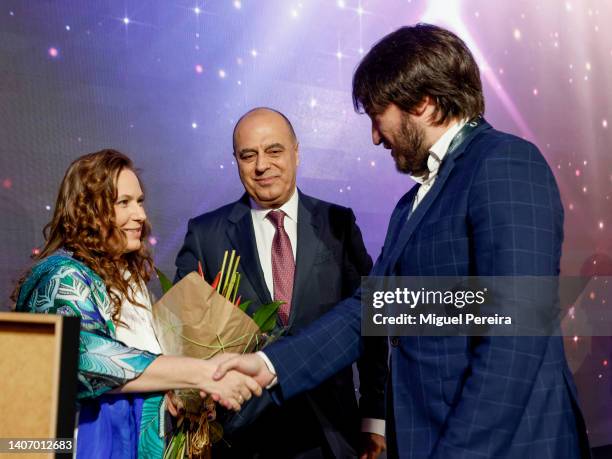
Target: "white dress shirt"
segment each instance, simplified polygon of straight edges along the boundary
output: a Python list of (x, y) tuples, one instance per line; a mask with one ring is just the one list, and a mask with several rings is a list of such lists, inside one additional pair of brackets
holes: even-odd
[[(258, 254), (267, 287), (272, 298), (274, 297), (272, 263), (272, 243), (276, 230), (274, 225), (266, 216), (272, 210), (282, 210), (286, 215), (284, 221), (284, 228), (287, 233), (291, 243), (294, 259), (296, 261), (298, 208), (299, 196), (296, 189), (288, 201), (277, 209), (267, 209), (260, 206), (252, 199), (250, 198), (251, 212)], [(361, 427), (363, 432), (369, 432), (378, 434), (384, 436), (385, 432), (385, 421), (381, 419), (363, 418)], [(263, 358), (271, 372), (275, 374), (274, 368), (271, 362), (263, 352), (256, 353)], [(276, 384), (276, 377), (271, 385), (267, 386), (269, 388)]]
[(421, 184), (414, 199), (412, 210), (415, 209), (432, 187), (436, 179), (438, 170), (440, 165), (447, 153), (450, 145), (454, 137), (463, 127), (467, 123), (468, 119), (463, 119), (449, 127), (444, 133), (432, 146), (429, 150), (430, 154), (428, 158), (427, 164), (429, 172), (427, 178), (410, 176), (412, 179)]

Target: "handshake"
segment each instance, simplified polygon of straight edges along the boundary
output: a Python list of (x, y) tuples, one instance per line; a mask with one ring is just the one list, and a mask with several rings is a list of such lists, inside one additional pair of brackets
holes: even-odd
[(200, 396), (211, 395), (213, 399), (227, 409), (238, 411), (243, 403), (248, 400), (254, 395), (259, 397), (262, 393), (262, 389), (268, 387), (275, 379), (275, 375), (270, 371), (262, 358), (256, 354), (240, 354), (224, 353), (205, 361), (206, 373), (205, 377), (199, 384)]

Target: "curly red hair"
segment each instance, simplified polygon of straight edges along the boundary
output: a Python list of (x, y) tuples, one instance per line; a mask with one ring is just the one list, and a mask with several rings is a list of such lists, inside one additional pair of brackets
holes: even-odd
[[(122, 298), (126, 298), (136, 304), (130, 284), (133, 280), (148, 282), (153, 268), (153, 261), (146, 243), (150, 230), (150, 225), (145, 220), (141, 234), (141, 244), (138, 250), (125, 253), (127, 239), (123, 232), (116, 226), (114, 206), (117, 196), (117, 182), (120, 172), (126, 168), (136, 173), (133, 162), (124, 154), (112, 149), (106, 149), (77, 158), (69, 167), (61, 183), (52, 220), (44, 227), (45, 245), (35, 259), (42, 259), (62, 248), (72, 252), (74, 257), (84, 263), (99, 275), (106, 284), (107, 291), (113, 304), (113, 322), (120, 322)], [(124, 276), (127, 270), (131, 276)]]

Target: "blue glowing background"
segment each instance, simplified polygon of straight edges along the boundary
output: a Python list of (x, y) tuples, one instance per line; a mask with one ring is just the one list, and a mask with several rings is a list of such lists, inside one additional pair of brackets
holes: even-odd
[[(140, 168), (147, 190), (147, 209), (154, 228), (153, 242), (157, 264), (169, 273), (186, 228), (187, 219), (240, 197), (242, 190), (231, 154), (231, 133), (235, 120), (252, 106), (266, 105), (281, 110), (293, 121), (302, 148), (298, 184), (306, 193), (354, 208), (371, 255), (376, 258), (385, 233), (389, 215), (398, 198), (413, 185), (410, 179), (397, 173), (387, 152), (371, 144), (368, 118), (354, 114), (350, 96), (351, 75), (360, 58), (375, 41), (399, 26), (424, 20), (454, 29), (470, 46), (481, 66), (487, 102), (486, 117), (495, 127), (528, 138), (540, 147), (557, 175), (566, 210), (566, 239), (562, 270), (567, 274), (612, 273), (611, 198), (612, 70), (612, 4), (603, 0), (486, 1), (279, 0), (263, 1), (131, 0), (63, 1), (3, 0), (0, 6), (0, 204), (0, 294), (2, 307), (7, 307), (11, 283), (29, 263), (28, 257), (42, 242), (40, 230), (49, 219), (59, 183), (68, 164), (79, 155), (109, 146), (128, 153)], [(568, 354), (581, 390), (593, 444), (612, 443), (612, 380), (607, 361), (612, 360), (610, 339), (581, 339), (568, 342)]]

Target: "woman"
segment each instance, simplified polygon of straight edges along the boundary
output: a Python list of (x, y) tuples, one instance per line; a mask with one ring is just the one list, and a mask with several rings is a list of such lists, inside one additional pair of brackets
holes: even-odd
[(218, 395), (225, 407), (236, 409), (254, 393), (259, 396), (261, 389), (254, 380), (237, 373), (221, 384), (211, 379), (217, 363), (184, 357), (162, 356), (152, 327), (151, 304), (145, 285), (150, 277), (153, 263), (145, 242), (150, 230), (143, 206), (144, 196), (131, 160), (115, 150), (104, 150), (80, 157), (71, 164), (61, 184), (52, 220), (45, 228), (45, 244), (34, 266), (15, 290), (16, 310), (23, 312), (52, 313), (80, 317), (81, 323), (78, 381), (79, 417), (77, 457), (127, 457), (160, 458), (163, 453), (163, 392), (170, 389), (191, 388)]

